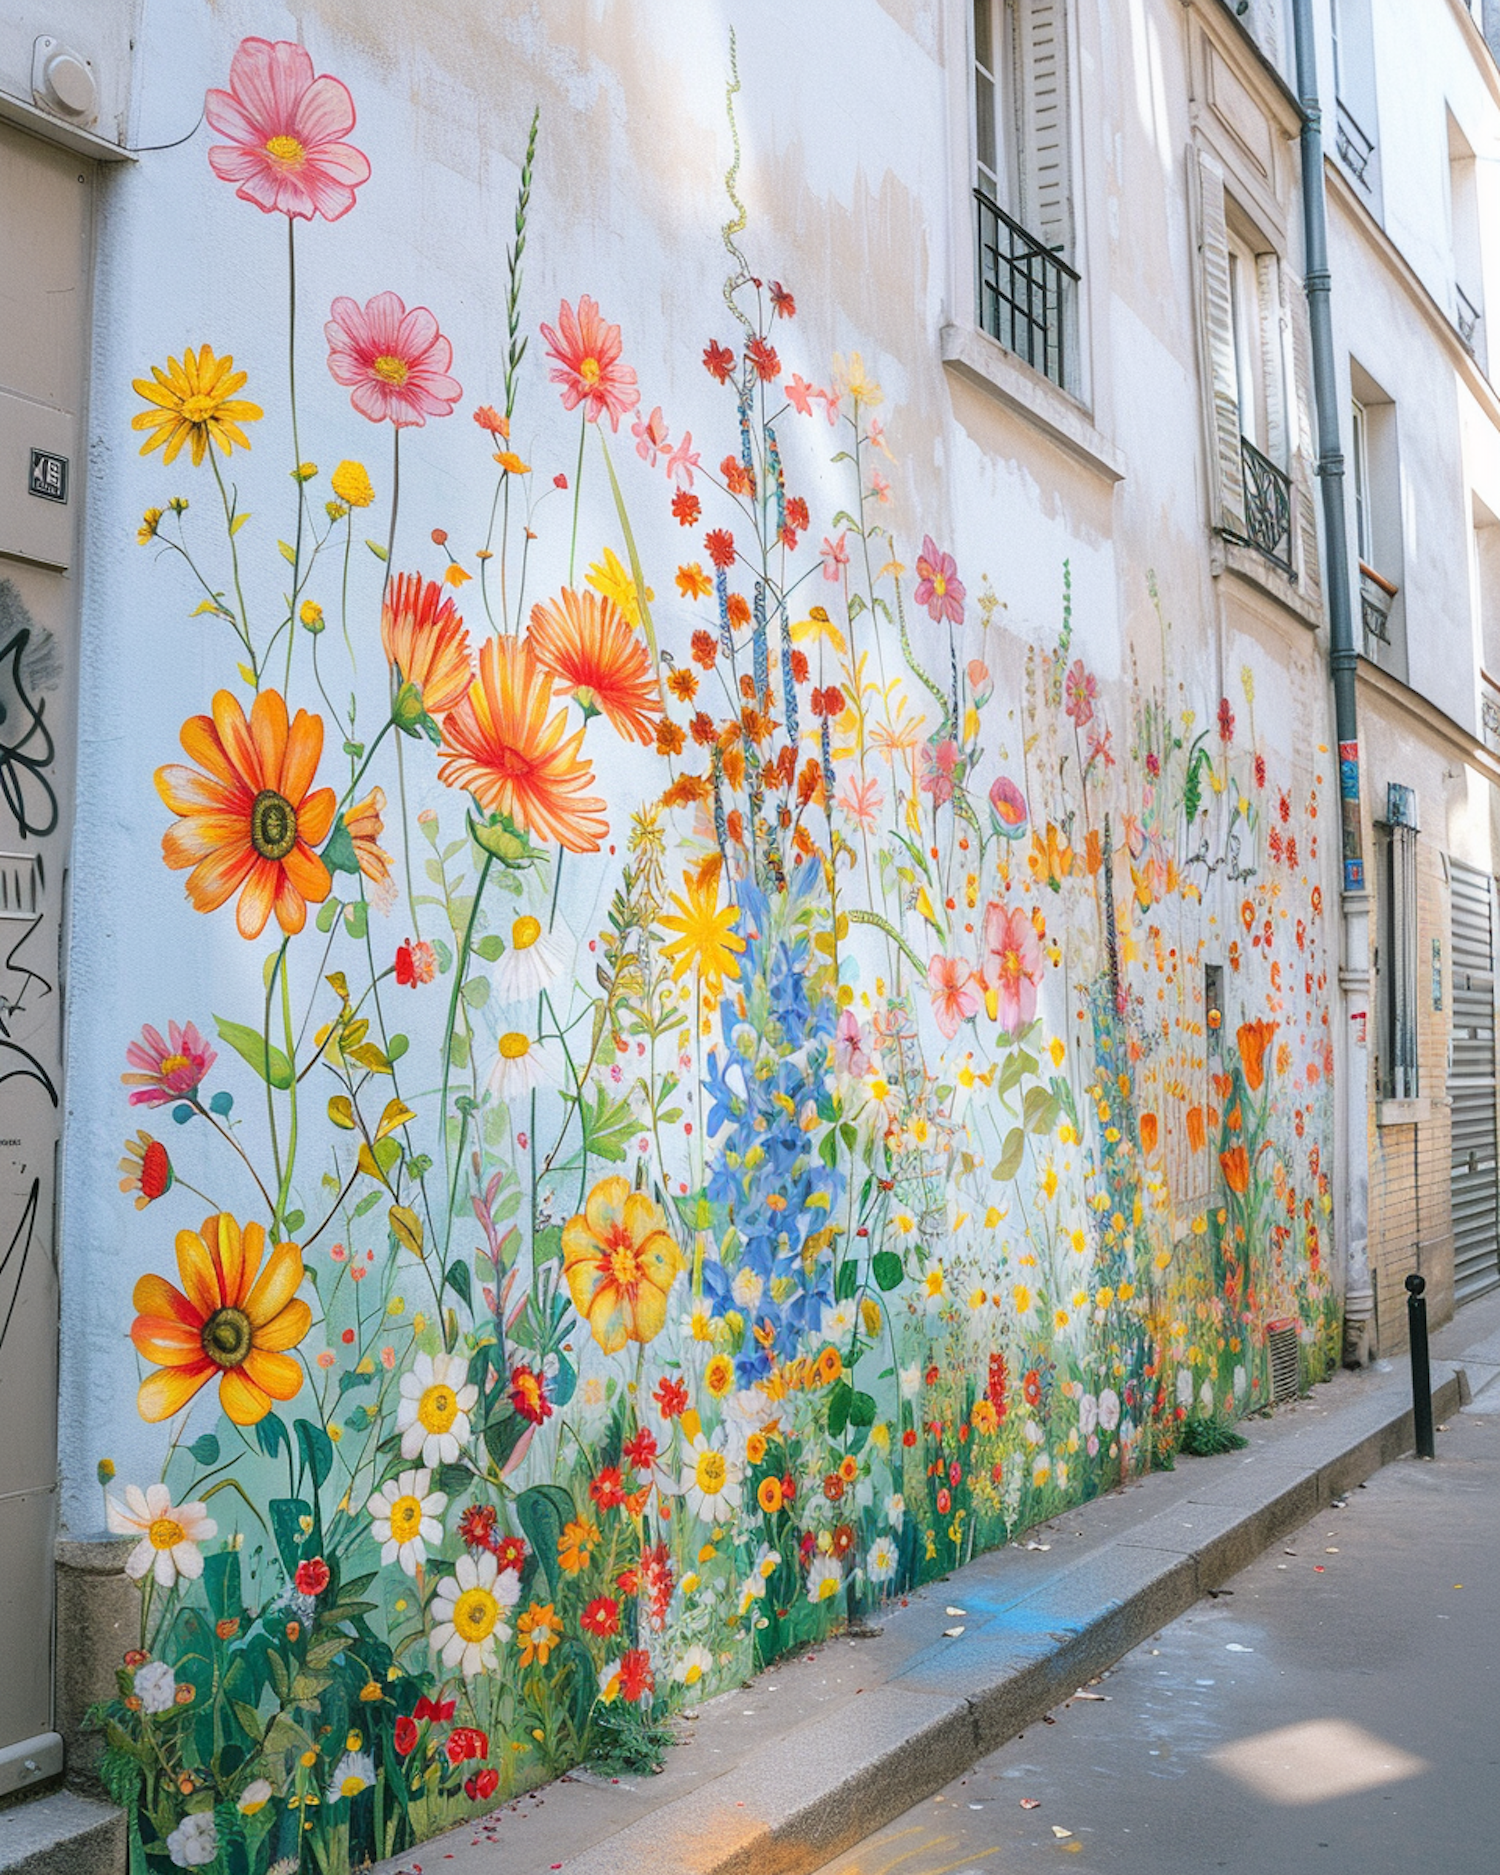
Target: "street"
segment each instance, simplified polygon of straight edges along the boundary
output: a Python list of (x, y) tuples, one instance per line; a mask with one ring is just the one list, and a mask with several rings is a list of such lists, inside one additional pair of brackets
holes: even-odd
[(1419, 1868), (1455, 1875), (1493, 1865), (1500, 1680), (1500, 1381), (1440, 1430), (1436, 1463), (1402, 1459), (1295, 1534), (1049, 1716), (824, 1870), (822, 1875), (1023, 1875), (1058, 1867), (1058, 1856), (1115, 1875), (1196, 1875), (1197, 1871), (1388, 1875)]

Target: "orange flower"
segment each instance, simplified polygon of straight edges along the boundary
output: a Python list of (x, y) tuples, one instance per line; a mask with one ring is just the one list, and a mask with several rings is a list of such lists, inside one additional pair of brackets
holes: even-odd
[(267, 1237), (262, 1225), (251, 1221), (242, 1228), (228, 1212), (209, 1215), (200, 1231), (178, 1231), (175, 1248), (183, 1289), (154, 1274), (142, 1276), (132, 1296), (138, 1313), (130, 1332), (137, 1349), (160, 1369), (141, 1384), (138, 1397), (139, 1414), (148, 1421), (161, 1421), (180, 1411), (217, 1374), (221, 1408), (236, 1425), (247, 1426), (264, 1418), (273, 1402), (292, 1399), (302, 1385), (302, 1366), (286, 1351), (301, 1343), (312, 1325), (311, 1308), (295, 1294), (303, 1278), (302, 1253), (295, 1243), (277, 1243), (257, 1281)]
[(324, 742), (321, 718), (299, 710), (289, 727), (286, 706), (279, 693), (266, 689), (256, 696), (248, 723), (239, 702), (227, 690), (215, 693), (212, 716), (191, 716), (179, 732), (183, 747), (200, 769), (172, 763), (157, 770), (154, 783), (165, 804), (180, 817), (163, 837), (163, 858), (171, 869), (193, 868), (187, 881), (188, 898), (200, 912), (214, 911), (240, 890), (236, 927), (246, 939), (258, 938), (274, 908), (281, 930), (292, 935), (304, 928), (307, 903), (326, 900), (331, 884), (327, 869), (314, 850), (332, 826), (337, 798), (330, 787), (309, 792)]
[(665, 1326), (667, 1296), (684, 1265), (681, 1253), (666, 1227), (666, 1217), (647, 1192), (633, 1190), (625, 1177), (615, 1174), (600, 1181), (590, 1193), (585, 1210), (563, 1226), (564, 1273), (575, 1305), (606, 1354), (619, 1351), (629, 1342), (648, 1343)]
[(1200, 1105), (1188, 1108), (1186, 1119), (1188, 1141), (1190, 1150), (1195, 1153), (1202, 1150), (1206, 1143), (1206, 1133), (1203, 1110)]
[(559, 689), (571, 692), (587, 718), (602, 712), (621, 736), (648, 745), (654, 741), (654, 719), (663, 712), (649, 654), (618, 605), (599, 594), (564, 588), (556, 601), (532, 608), (528, 637), (538, 661), (554, 675)]
[(1142, 1151), (1148, 1155), (1155, 1151), (1158, 1139), (1158, 1116), (1153, 1112), (1142, 1112), (1139, 1120)]
[(348, 807), (343, 814), (343, 821), (349, 833), (361, 874), (377, 886), (387, 883), (390, 877), (390, 855), (377, 843), (383, 831), (383, 815), (386, 804), (385, 792), (377, 785), (364, 800)]
[(608, 829), (602, 799), (584, 793), (594, 782), (593, 771), (579, 758), (584, 732), (582, 727), (569, 739), (565, 713), (548, 716), (553, 687), (551, 673), (540, 663), (529, 640), (509, 637), (487, 639), (480, 653), (479, 672), (466, 695), (444, 715), (441, 780), (450, 787), (469, 789), (484, 808), (506, 815), (519, 826), (575, 852), (596, 852)]
[(1250, 1166), (1248, 1151), (1244, 1144), (1238, 1144), (1228, 1151), (1220, 1153), (1219, 1158), (1226, 1182), (1236, 1194), (1243, 1195), (1248, 1189)]
[(585, 1516), (566, 1522), (558, 1539), (558, 1557), (560, 1566), (570, 1574), (577, 1574), (589, 1564), (593, 1551), (601, 1541), (599, 1527)]
[(470, 646), (462, 618), (437, 581), (423, 581), (419, 574), (398, 574), (390, 584), (382, 608), (381, 636), (384, 655), (397, 669), (402, 680), (420, 690), (424, 712), (435, 717), (457, 704), (469, 688), (473, 674)]
[(1253, 1022), (1242, 1024), (1237, 1028), (1237, 1040), (1247, 1086), (1251, 1092), (1259, 1090), (1264, 1080), (1266, 1051), (1278, 1028), (1279, 1024), (1259, 1019)]

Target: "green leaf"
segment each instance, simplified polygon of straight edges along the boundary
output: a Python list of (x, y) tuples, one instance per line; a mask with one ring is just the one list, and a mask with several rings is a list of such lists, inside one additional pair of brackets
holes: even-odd
[(1014, 1178), (1021, 1165), (1025, 1149), (1025, 1135), (1022, 1127), (1013, 1127), (1008, 1133), (1003, 1146), (1000, 1159), (993, 1171), (992, 1178), (1002, 1181)]
[(1041, 1086), (1033, 1086), (1026, 1091), (1023, 1102), (1023, 1126), (1025, 1130), (1038, 1135), (1051, 1131), (1057, 1120), (1059, 1104), (1054, 1095)]
[(460, 1069), (467, 1068), (469, 1061), (469, 1046), (467, 1038), (456, 1028), (449, 1040), (449, 1054), (452, 1065)]
[(445, 1273), (445, 1286), (452, 1289), (462, 1300), (472, 1313), (473, 1308), (470, 1270), (468, 1264), (461, 1260), (456, 1260)]
[(332, 1444), (326, 1431), (319, 1425), (304, 1419), (295, 1421), (295, 1431), (302, 1458), (313, 1474), (314, 1488), (320, 1489), (331, 1469), (333, 1460)]
[(357, 941), (361, 941), (365, 938), (368, 928), (368, 907), (366, 901), (362, 899), (345, 905), (344, 910), (345, 927), (348, 935)]
[(290, 1443), (288, 1431), (283, 1421), (276, 1414), (270, 1413), (255, 1424), (256, 1438), (262, 1452), (270, 1458), (275, 1459), (282, 1448)]
[(244, 1025), (215, 1016), (214, 1020), (219, 1037), (240, 1055), (260, 1078), (279, 1090), (289, 1089), (293, 1083), (294, 1075), (292, 1067), (286, 1056), (273, 1046), (268, 1045), (261, 1033)]
[(489, 999), (491, 986), (488, 977), (478, 976), (469, 978), (462, 986), (461, 995), (466, 1005), (475, 1010), (483, 1008)]
[(216, 1436), (210, 1433), (205, 1433), (193, 1441), (188, 1448), (195, 1460), (202, 1466), (209, 1467), (217, 1463), (220, 1453), (220, 1445)]
[(626, 1159), (630, 1144), (639, 1129), (628, 1100), (610, 1100), (604, 1089), (598, 1088), (593, 1108), (584, 1105), (581, 1109), (586, 1150), (593, 1156), (611, 1163), (621, 1163)]
[(341, 902), (331, 896), (319, 907), (315, 921), (316, 929), (325, 935), (332, 929), (341, 908)]
[(564, 1524), (576, 1516), (576, 1507), (571, 1493), (555, 1483), (531, 1486), (518, 1496), (515, 1503), (515, 1516), (532, 1547), (554, 1597), (560, 1592), (559, 1542)]
[(360, 869), (351, 834), (342, 815), (335, 817), (333, 828), (320, 853), (325, 866), (331, 871), (357, 875)]
[(238, 1551), (219, 1551), (205, 1559), (203, 1578), (206, 1596), (215, 1621), (233, 1617), (242, 1613), (240, 1556)]
[(829, 1436), (836, 1439), (842, 1436), (849, 1422), (851, 1408), (855, 1392), (846, 1380), (840, 1379), (835, 1385), (829, 1397), (827, 1420)]
[[(302, 1519), (312, 1517), (312, 1507), (302, 1499), (277, 1498), (270, 1501), (272, 1527), (281, 1561), (287, 1575), (292, 1576), (302, 1555), (307, 1538), (302, 1529)], [(274, 1653), (268, 1658), (276, 1659)]]
[(503, 941), (498, 935), (489, 934), (479, 938), (472, 947), (474, 954), (486, 961), (494, 962), (503, 954), (505, 947)]
[(263, 1735), (264, 1723), (255, 1707), (241, 1700), (231, 1700), (230, 1703), (241, 1728), (252, 1741), (258, 1743)]
[(482, 1434), (486, 1450), (497, 1469), (503, 1473), (506, 1464), (524, 1433), (528, 1422), (507, 1402), (504, 1408), (487, 1423)]
[(849, 1406), (849, 1424), (857, 1428), (865, 1428), (873, 1425), (876, 1415), (876, 1402), (873, 1396), (865, 1392), (856, 1390), (852, 1395)]
[(289, 564), (295, 566), (297, 557), (294, 547), (285, 541), (278, 541), (278, 550), (285, 561)]
[(386, 548), (373, 540), (367, 539), (365, 543), (372, 553), (383, 563), (387, 561), (388, 555)]
[(854, 1258), (848, 1258), (843, 1262), (838, 1271), (835, 1286), (835, 1300), (845, 1300), (853, 1296), (858, 1286), (858, 1271)]
[(405, 1055), (410, 1045), (408, 1036), (400, 1033), (390, 1035), (387, 1045), (387, 1057), (390, 1062), (394, 1063)]
[(882, 1291), (888, 1292), (898, 1287), (904, 1278), (904, 1265), (901, 1257), (893, 1251), (882, 1250), (873, 1257), (871, 1267), (875, 1280)]

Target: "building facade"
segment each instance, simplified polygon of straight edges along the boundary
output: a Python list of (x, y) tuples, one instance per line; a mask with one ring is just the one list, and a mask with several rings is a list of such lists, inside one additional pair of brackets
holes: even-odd
[[(1496, 1271), (1493, 881), (1499, 466), (1483, 324), (1500, 73), (1469, 9), (1317, 8), (1349, 558), (1323, 528), (1293, 10), (1266, 0), (854, 0), (809, 18), (781, 6), (315, 7), (171, 4), (0, 21), (1, 240), (19, 342), (5, 364), (0, 619), (8, 957), (0, 1346), (2, 1640), (0, 1796), (57, 1773), (105, 1781), (142, 1867), (330, 1868), (399, 1852), (906, 1587), (1318, 1380), (1341, 1359), (1346, 1289), (1360, 1298), (1358, 1352), (1400, 1345), (1400, 1281), (1419, 1266), (1442, 1312)], [(1360, 621), (1359, 752), (1341, 765), (1328, 679), (1330, 592)]]

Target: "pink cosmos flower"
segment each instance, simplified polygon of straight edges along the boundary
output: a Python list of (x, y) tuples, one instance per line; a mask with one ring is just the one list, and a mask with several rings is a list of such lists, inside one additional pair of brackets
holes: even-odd
[(938, 955), (930, 959), (928, 981), (938, 1027), (946, 1039), (952, 1040), (962, 1022), (972, 1016), (980, 1006), (982, 984), (966, 960)]
[(557, 329), (544, 323), (540, 329), (555, 365), (549, 374), (550, 380), (561, 387), (563, 407), (570, 411), (583, 404), (586, 421), (596, 422), (607, 413), (613, 431), (618, 431), (619, 419), (640, 403), (635, 369), (620, 362), (622, 348), (620, 328), (603, 320), (596, 303), (586, 294), (580, 298), (576, 315), (567, 301), (561, 302)]
[(676, 449), (669, 455), (666, 466), (666, 474), (683, 488), (692, 489), (694, 473), (701, 465), (700, 453), (691, 449), (692, 440), (691, 431), (686, 431)]
[(336, 382), (351, 388), (351, 403), (373, 423), (389, 419), (396, 427), (423, 426), (429, 416), (447, 416), (462, 395), (460, 384), (447, 374), (452, 362), (452, 345), (441, 333), (434, 315), (425, 307), (408, 308), (394, 291), (375, 295), (363, 308), (347, 295), (334, 299), (325, 332), (329, 345), (329, 369)]
[(931, 536), (926, 535), (916, 563), (918, 582), (914, 595), (914, 603), (925, 606), (933, 622), (963, 623), (966, 588), (957, 575), (956, 563), (952, 555), (938, 549)]
[(237, 184), (236, 194), (267, 212), (279, 212), (295, 218), (338, 220), (355, 204), (355, 190), (370, 178), (370, 163), (362, 152), (342, 139), (354, 126), (356, 114), (351, 95), (342, 82), (326, 74), (314, 77), (311, 55), (299, 44), (249, 37), (242, 41), (232, 60), (229, 90), (210, 89), (204, 111), (210, 127), (230, 141), (209, 147), (208, 160), (218, 178)]
[(1080, 729), (1088, 724), (1094, 717), (1094, 703), (1097, 696), (1097, 682), (1094, 676), (1086, 671), (1082, 660), (1075, 659), (1066, 676), (1064, 686), (1066, 699), (1065, 712)]
[(878, 815), (884, 800), (878, 784), (874, 779), (859, 781), (850, 778), (838, 798), (838, 804), (854, 824), (864, 832), (873, 832), (878, 825)]
[(811, 399), (820, 394), (812, 384), (803, 378), (799, 372), (786, 381), (784, 388), (789, 402), (800, 415), (807, 416), (811, 414)]
[(205, 1042), (192, 1022), (182, 1025), (169, 1021), (167, 1040), (150, 1024), (143, 1027), (140, 1040), (128, 1044), (127, 1061), (133, 1071), (121, 1075), (122, 1083), (132, 1088), (129, 1105), (162, 1106), (193, 1097), (217, 1058), (216, 1051)]
[(871, 1066), (870, 1036), (850, 1009), (840, 1013), (834, 1036), (834, 1057), (836, 1070), (853, 1078), (861, 1077)]
[(825, 536), (820, 552), (824, 578), (837, 584), (841, 577), (841, 569), (848, 565), (850, 559), (846, 531), (841, 533), (836, 542)]
[(657, 406), (651, 412), (648, 418), (636, 420), (632, 425), (632, 434), (636, 442), (636, 453), (654, 469), (660, 455), (669, 449), (668, 433), (661, 408)]
[(989, 799), (994, 827), (1005, 839), (1016, 840), (1024, 837), (1028, 829), (1029, 813), (1025, 796), (1015, 783), (1003, 776), (996, 779), (989, 790)]
[(942, 805), (953, 798), (954, 780), (960, 752), (957, 744), (951, 739), (944, 739), (934, 744), (927, 744), (922, 750), (923, 773), (920, 785), (922, 790), (932, 795), (935, 804)]
[(990, 1011), (1006, 1033), (1017, 1034), (1035, 1017), (1038, 989), (1042, 980), (1042, 956), (1039, 938), (1027, 912), (1021, 908), (1010, 910), (993, 900), (986, 909), (983, 928), (985, 955), (981, 974)]

